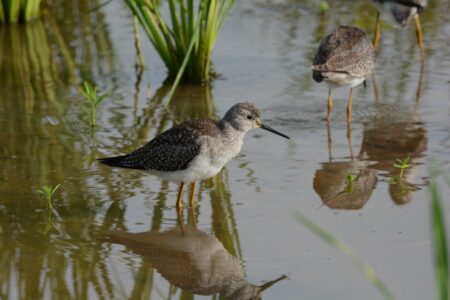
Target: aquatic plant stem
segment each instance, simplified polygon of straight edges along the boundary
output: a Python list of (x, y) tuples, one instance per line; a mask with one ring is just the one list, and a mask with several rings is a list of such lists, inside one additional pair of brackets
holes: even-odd
[(135, 15), (133, 18), (133, 26), (135, 34), (135, 44), (137, 55), (138, 61), (137, 59), (136, 66), (139, 68), (144, 68), (145, 64), (145, 60), (142, 52), (140, 38), (139, 30), (138, 25), (138, 19)]

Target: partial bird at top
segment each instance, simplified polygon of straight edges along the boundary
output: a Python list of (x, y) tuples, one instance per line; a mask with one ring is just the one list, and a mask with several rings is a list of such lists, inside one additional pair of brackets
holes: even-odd
[(422, 28), (420, 20), (419, 15), (427, 6), (427, 0), (370, 0), (378, 9), (376, 21), (376, 25), (373, 44), (375, 49), (377, 49), (379, 45), (381, 27), (380, 20), (380, 11), (384, 12), (391, 16), (395, 22), (399, 24), (404, 27), (408, 24), (410, 20), (414, 17), (415, 21), (416, 30), (416, 34), (421, 56), (421, 61), (424, 61), (425, 52), (424, 52)]

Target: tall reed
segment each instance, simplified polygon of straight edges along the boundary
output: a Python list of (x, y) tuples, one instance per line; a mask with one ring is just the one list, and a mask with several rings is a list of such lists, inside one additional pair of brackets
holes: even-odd
[(169, 78), (174, 79), (181, 72), (183, 81), (202, 83), (210, 79), (210, 70), (211, 56), (219, 31), (235, 0), (167, 0), (170, 16), (170, 26), (161, 13), (161, 3), (157, 0), (125, 0), (134, 14), (138, 19), (151, 42), (167, 67)]
[(41, 8), (41, 0), (0, 0), (0, 24), (15, 23), (22, 21), (28, 22), (35, 18), (39, 17)]

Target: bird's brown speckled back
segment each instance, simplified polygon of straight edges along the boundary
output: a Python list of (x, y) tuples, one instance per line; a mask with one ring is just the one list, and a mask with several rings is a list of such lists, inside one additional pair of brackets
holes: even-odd
[(322, 73), (327, 72), (345, 73), (359, 77), (367, 76), (373, 70), (375, 63), (375, 53), (371, 42), (365, 31), (356, 27), (346, 26), (341, 26), (323, 39), (315, 56), (313, 62), (313, 77), (316, 82), (321, 82), (323, 78)]

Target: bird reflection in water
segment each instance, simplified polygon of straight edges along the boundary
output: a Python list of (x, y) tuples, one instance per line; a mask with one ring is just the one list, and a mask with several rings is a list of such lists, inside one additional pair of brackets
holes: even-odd
[(377, 178), (374, 170), (370, 169), (368, 162), (354, 158), (351, 141), (351, 128), (347, 133), (350, 156), (350, 160), (346, 161), (333, 162), (332, 153), (332, 141), (330, 128), (328, 125), (328, 138), (329, 160), (328, 162), (321, 163), (321, 169), (316, 171), (313, 181), (313, 185), (314, 189), (321, 199), (324, 205), (332, 209), (343, 209), (354, 210), (361, 209), (369, 199), (377, 182)]
[[(316, 171), (313, 183), (314, 189), (326, 206), (333, 209), (361, 209), (369, 199), (377, 182), (377, 175), (383, 178), (388, 184), (388, 192), (393, 202), (400, 205), (410, 202), (415, 191), (419, 190), (421, 186), (427, 185), (425, 181), (416, 182), (415, 177), (417, 168), (427, 148), (427, 132), (417, 113), (416, 108), (409, 111), (407, 107), (399, 108), (399, 104), (378, 104), (376, 114), (368, 120), (364, 126), (362, 143), (360, 153), (354, 158), (351, 143), (351, 132), (347, 133), (350, 152), (350, 161), (332, 162), (332, 141), (329, 127), (328, 134), (329, 161), (321, 164), (321, 168)], [(398, 159), (404, 159), (410, 157), (410, 166), (404, 170), (403, 176), (399, 178), (400, 169), (394, 166)], [(354, 180), (349, 180), (348, 175), (354, 175)]]
[[(413, 193), (418, 190), (423, 183), (413, 183), (417, 167), (427, 148), (427, 132), (422, 122), (418, 121), (418, 116), (414, 113), (410, 113), (404, 118), (393, 118), (373, 120), (369, 124), (365, 126), (360, 156), (370, 161), (374, 161), (371, 167), (379, 172), (389, 183), (389, 193), (392, 200), (397, 204), (404, 204), (411, 201)], [(397, 159), (403, 159), (410, 156), (410, 167), (406, 169), (402, 178), (395, 180), (389, 180), (399, 174), (399, 169), (393, 166)]]
[(175, 286), (199, 295), (208, 295), (219, 294), (229, 299), (261, 299), (262, 292), (281, 280), (286, 279), (286, 275), (265, 283), (260, 286), (251, 284), (246, 281), (242, 263), (228, 252), (217, 238), (191, 226), (183, 225), (161, 232), (152, 231), (137, 233), (114, 231), (107, 234), (105, 240), (112, 243), (123, 244), (138, 254), (144, 256), (157, 271), (168, 281)]

